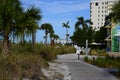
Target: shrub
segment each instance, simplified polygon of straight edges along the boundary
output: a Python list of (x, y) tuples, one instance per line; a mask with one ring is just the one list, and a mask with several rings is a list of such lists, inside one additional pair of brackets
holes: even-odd
[(25, 54), (19, 54), (15, 55), (17, 54), (13, 54), (7, 57), (8, 58), (3, 58), (0, 54), (1, 59), (0, 57), (1, 61), (0, 59), (0, 80), (14, 80), (15, 78), (18, 79), (19, 77), (19, 80), (23, 78), (24, 77), (28, 77), (30, 80), (36, 73), (37, 71), (37, 75), (40, 77), (43, 76), (40, 69), (42, 67), (47, 67), (45, 60), (42, 59), (39, 55)]
[(102, 56), (106, 56), (107, 54), (105, 50), (104, 49), (102, 50), (95, 49), (91, 50), (91, 53), (89, 54), (93, 55)]
[(75, 49), (73, 46), (59, 46), (57, 49), (58, 54), (64, 54), (71, 53), (75, 53), (76, 50)]
[(86, 56), (84, 59), (85, 62), (89, 62), (89, 58)]

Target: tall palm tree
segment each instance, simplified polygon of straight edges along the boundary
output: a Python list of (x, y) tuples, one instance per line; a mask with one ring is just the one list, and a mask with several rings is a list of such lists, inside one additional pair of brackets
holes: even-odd
[(63, 27), (67, 28), (66, 29), (66, 43), (68, 43), (68, 39), (69, 35), (68, 32), (68, 28), (70, 28), (69, 23), (69, 21), (66, 22), (68, 23), (63, 23)]
[(8, 55), (9, 54), (9, 50), (10, 46), (9, 41), (12, 34), (16, 29), (17, 27), (21, 27), (19, 26), (17, 26), (17, 21), (19, 18), (17, 17), (22, 15), (21, 14), (23, 10), (22, 8), (19, 0), (1, 0), (0, 3), (0, 35), (3, 39), (2, 54), (4, 55)]
[(27, 32), (31, 34), (32, 34), (32, 43), (35, 44), (36, 40), (36, 36), (35, 38), (36, 32), (36, 28), (37, 30), (39, 26), (38, 25), (38, 21), (41, 20), (41, 14), (40, 16), (41, 13), (39, 9), (34, 7), (29, 8), (26, 12), (27, 22), (27, 24), (30, 24), (26, 26), (27, 28)]
[(45, 24), (42, 24), (40, 28), (41, 30), (45, 30), (45, 37), (44, 35), (45, 39), (45, 44), (47, 44), (47, 40), (49, 32), (50, 33), (54, 33), (54, 31), (52, 25), (48, 23), (43, 23)]
[(87, 26), (92, 24), (93, 23), (89, 20), (84, 20), (84, 18), (82, 17), (77, 17), (78, 20), (75, 24), (75, 30), (77, 30), (81, 24), (82, 28), (87, 27)]
[(17, 30), (21, 31), (17, 34), (17, 37), (20, 37), (21, 41), (21, 42), (25, 42), (25, 37), (28, 36), (32, 36), (32, 43), (35, 44), (36, 40), (35, 42), (36, 36), (35, 38), (36, 32), (36, 31), (38, 28), (38, 22), (41, 18), (40, 12), (41, 13), (39, 9), (34, 7), (31, 7), (29, 8), (24, 12), (23, 11), (22, 19), (19, 19), (21, 20), (17, 22), (22, 25), (21, 26), (21, 27), (17, 29)]

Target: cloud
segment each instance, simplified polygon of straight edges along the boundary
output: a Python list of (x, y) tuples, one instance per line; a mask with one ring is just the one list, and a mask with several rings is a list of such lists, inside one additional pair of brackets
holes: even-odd
[(40, 0), (21, 0), (24, 6), (25, 5), (27, 6), (25, 7), (35, 5), (36, 7), (40, 7), (40, 9), (41, 9), (43, 13), (56, 14), (66, 13), (69, 12), (78, 11), (82, 10), (89, 9), (89, 2), (87, 2), (85, 3), (86, 2), (82, 3), (84, 2), (79, 1), (75, 0), (77, 1), (66, 1), (68, 0), (60, 1), (55, 0), (57, 1), (53, 0), (55, 1), (51, 2), (45, 1), (47, 2)]

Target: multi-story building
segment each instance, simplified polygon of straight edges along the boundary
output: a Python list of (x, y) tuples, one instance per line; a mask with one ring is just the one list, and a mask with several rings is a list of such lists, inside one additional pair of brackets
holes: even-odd
[(91, 0), (90, 3), (90, 18), (93, 23), (91, 26), (94, 28), (92, 29), (99, 30), (99, 29), (102, 25), (103, 27), (105, 22), (105, 17), (110, 14), (108, 13), (111, 13), (111, 9), (113, 4), (119, 0)]

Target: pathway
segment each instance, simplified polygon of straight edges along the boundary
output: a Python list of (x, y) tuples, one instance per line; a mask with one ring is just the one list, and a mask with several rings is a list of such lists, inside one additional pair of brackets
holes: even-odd
[[(68, 54), (64, 55), (58, 55), (58, 57), (57, 61), (60, 62), (61, 62), (69, 67), (71, 74), (70, 73), (71, 77), (71, 80), (119, 80), (117, 79), (113, 76), (110, 74), (106, 72), (102, 69), (92, 65), (86, 63), (79, 60), (77, 60), (77, 55), (75, 54)], [(79, 57), (82, 58), (83, 58), (83, 56)], [(68, 78), (67, 80), (69, 80)]]

